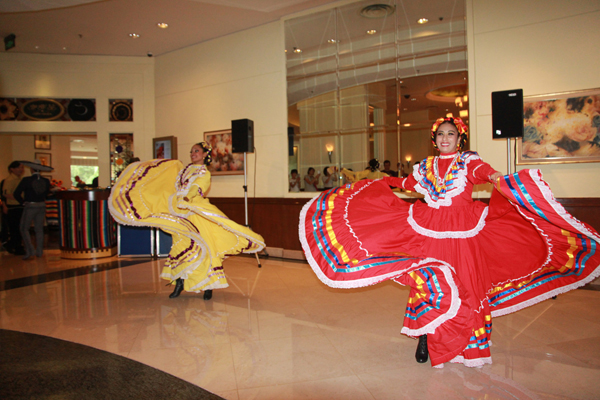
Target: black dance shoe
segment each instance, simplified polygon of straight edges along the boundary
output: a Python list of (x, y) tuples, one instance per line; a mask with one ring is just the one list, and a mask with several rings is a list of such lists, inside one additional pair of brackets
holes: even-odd
[(175, 298), (179, 296), (183, 290), (184, 286), (184, 280), (180, 278), (179, 277), (176, 281), (175, 289), (174, 290), (169, 296), (169, 298)]
[(212, 297), (212, 290), (205, 290), (204, 292), (203, 299), (206, 300), (210, 300)]
[(415, 356), (417, 362), (420, 363), (424, 363), (428, 361), (427, 335), (421, 335), (419, 338), (419, 342), (417, 348)]

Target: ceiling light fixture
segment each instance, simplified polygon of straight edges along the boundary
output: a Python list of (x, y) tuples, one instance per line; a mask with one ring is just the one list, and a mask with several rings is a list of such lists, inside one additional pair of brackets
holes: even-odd
[(372, 35), (378, 32), (374, 29), (370, 29), (372, 30), (367, 30), (366, 33), (370, 35)]
[(140, 37), (140, 35), (135, 33), (130, 33), (129, 36), (134, 39), (136, 39)]
[(331, 44), (339, 43), (339, 40), (333, 39), (328, 39), (328, 41), (327, 42)]
[(360, 15), (365, 18), (374, 19), (384, 18), (391, 15), (395, 12), (395, 7), (387, 4), (373, 4), (365, 7), (360, 11)]
[(168, 28), (169, 25), (168, 24), (163, 22), (164, 23), (157, 23), (157, 26), (162, 29), (164, 29)]
[(302, 53), (302, 50), (298, 48), (294, 47), (294, 48), (293, 52), (296, 53)]
[(422, 24), (426, 24), (429, 20), (426, 18), (421, 18), (417, 20), (417, 23)]

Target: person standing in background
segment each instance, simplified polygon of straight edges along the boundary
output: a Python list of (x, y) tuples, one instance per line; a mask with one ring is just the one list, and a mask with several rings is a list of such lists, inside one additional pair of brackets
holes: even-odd
[(315, 169), (312, 167), (310, 167), (307, 172), (307, 176), (306, 174), (304, 178), (305, 184), (305, 192), (316, 192), (317, 190), (317, 184), (318, 186), (320, 172), (317, 172), (317, 174), (315, 177)]
[(8, 167), (9, 175), (4, 181), (2, 196), (6, 199), (6, 216), (8, 227), (9, 239), (5, 247), (7, 251), (16, 255), (24, 255), (25, 251), (22, 244), (22, 238), (20, 232), (20, 223), (23, 212), (23, 206), (14, 198), (13, 193), (21, 181), (24, 170), (24, 166), (18, 161), (13, 161)]
[(75, 176), (75, 186), (79, 189), (83, 189), (87, 186), (85, 182), (78, 176)]
[(389, 160), (385, 160), (384, 163), (384, 169), (381, 171), (389, 176), (394, 177), (398, 177), (398, 172), (390, 169), (391, 167), (391, 163)]
[(326, 190), (335, 187), (333, 186), (338, 186), (339, 176), (338, 174), (335, 166), (329, 167), (328, 166), (323, 169), (323, 174), (321, 178), (323, 183), (323, 187), (325, 191)]
[(292, 192), (300, 192), (300, 177), (299, 177), (297, 169), (292, 169), (291, 173), (291, 177), (289, 181), (289, 191)]
[[(42, 165), (39, 160), (35, 160), (35, 162), (21, 161), (21, 164), (30, 168), (32, 172), (31, 176), (23, 178), (17, 187), (14, 192), (14, 197), (20, 204), (24, 206), (20, 224), (20, 230), (23, 240), (25, 248), (24, 260), (31, 258), (35, 255), (38, 257), (43, 257), (44, 231), (44, 223), (46, 212), (46, 198), (50, 192), (50, 180), (40, 175), (40, 171), (53, 171), (52, 167)], [(34, 249), (29, 231), (32, 222), (34, 223), (34, 227), (36, 239), (36, 246)]]

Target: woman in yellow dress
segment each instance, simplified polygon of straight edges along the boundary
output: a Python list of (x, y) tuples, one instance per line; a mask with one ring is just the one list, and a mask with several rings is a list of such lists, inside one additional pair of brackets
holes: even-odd
[(184, 167), (180, 161), (159, 159), (131, 164), (121, 175), (112, 190), (109, 202), (110, 212), (118, 223), (128, 225), (157, 227), (172, 235), (173, 244), (161, 274), (162, 278), (177, 283), (170, 298), (178, 297), (183, 290), (191, 292), (204, 292), (204, 299), (209, 300), (212, 296), (212, 289), (224, 288), (228, 286), (222, 263), (225, 257), (242, 253), (253, 253), (261, 251), (265, 246), (263, 238), (250, 229), (232, 221), (205, 197), (210, 187), (211, 175), (207, 168), (211, 161), (212, 147), (203, 141), (192, 146), (190, 154), (192, 163)]
[(363, 179), (370, 179), (374, 180), (389, 176), (389, 175), (378, 170), (380, 165), (378, 159), (371, 159), (369, 162), (369, 165), (365, 170), (356, 172), (343, 168), (341, 172), (348, 182), (353, 183)]

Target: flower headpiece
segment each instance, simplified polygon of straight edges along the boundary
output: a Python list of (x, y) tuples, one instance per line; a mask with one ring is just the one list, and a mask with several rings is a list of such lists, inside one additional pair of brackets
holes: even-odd
[(212, 161), (212, 146), (206, 142), (203, 141), (196, 144), (202, 148), (205, 154), (204, 163), (207, 167)]
[(466, 142), (468, 138), (468, 129), (466, 125), (461, 118), (455, 117), (441, 117), (435, 121), (431, 129), (431, 139), (435, 148), (438, 149), (436, 142), (436, 134), (439, 127), (441, 125), (444, 123), (450, 123), (455, 126), (457, 130), (459, 135), (459, 139), (457, 145), (459, 149), (462, 149)]

